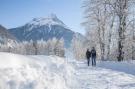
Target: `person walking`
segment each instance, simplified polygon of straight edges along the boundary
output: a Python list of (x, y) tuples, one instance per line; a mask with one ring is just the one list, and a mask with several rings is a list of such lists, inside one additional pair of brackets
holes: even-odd
[(96, 66), (96, 52), (95, 47), (92, 47), (91, 54), (92, 66)]
[(89, 65), (91, 54), (89, 50), (90, 49), (87, 49), (86, 54), (87, 61), (88, 67)]

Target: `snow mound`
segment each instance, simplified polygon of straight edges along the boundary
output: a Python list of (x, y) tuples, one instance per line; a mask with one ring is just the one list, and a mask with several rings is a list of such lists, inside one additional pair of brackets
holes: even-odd
[(0, 89), (71, 89), (67, 86), (69, 86), (70, 79), (74, 70), (65, 60), (65, 59), (54, 56), (24, 56), (15, 54), (5, 53), (0, 53)]

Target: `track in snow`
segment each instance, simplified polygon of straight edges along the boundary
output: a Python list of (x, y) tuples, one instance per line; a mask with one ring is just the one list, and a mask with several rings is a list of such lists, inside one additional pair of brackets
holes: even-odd
[(76, 71), (73, 78), (72, 83), (71, 89), (135, 89), (135, 76), (123, 73), (123, 72), (114, 71), (112, 70), (106, 69), (95, 67), (88, 67), (85, 62), (77, 62), (79, 63), (75, 63), (75, 67)]

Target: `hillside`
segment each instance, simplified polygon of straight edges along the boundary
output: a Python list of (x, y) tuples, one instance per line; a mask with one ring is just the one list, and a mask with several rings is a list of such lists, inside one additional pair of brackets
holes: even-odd
[(0, 43), (3, 44), (7, 44), (17, 40), (6, 28), (1, 25), (0, 26)]

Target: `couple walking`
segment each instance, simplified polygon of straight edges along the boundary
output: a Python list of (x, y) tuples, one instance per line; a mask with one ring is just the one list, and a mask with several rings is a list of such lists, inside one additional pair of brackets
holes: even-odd
[(86, 54), (88, 65), (89, 66), (90, 61), (90, 57), (92, 61), (92, 66), (96, 66), (96, 51), (94, 47), (93, 46), (91, 51), (88, 50), (90, 49), (87, 49)]

